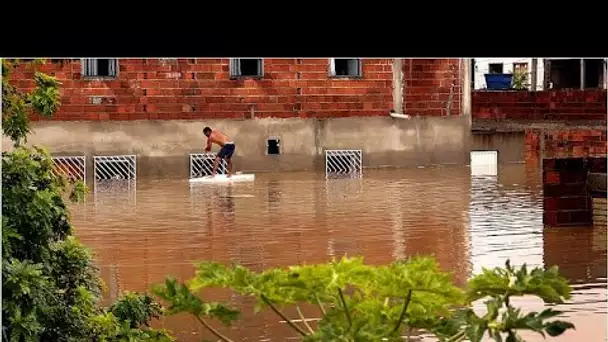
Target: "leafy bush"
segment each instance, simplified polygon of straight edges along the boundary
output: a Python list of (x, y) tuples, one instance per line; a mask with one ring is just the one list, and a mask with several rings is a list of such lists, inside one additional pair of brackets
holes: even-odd
[[(19, 63), (2, 59), (2, 112), (3, 134), (13, 141), (13, 152), (2, 152), (2, 260), (3, 286), (2, 290), (3, 340), (17, 341), (171, 341), (168, 333), (143, 327), (158, 314), (158, 304), (152, 302), (150, 296), (134, 297), (128, 294), (112, 306), (112, 310), (101, 308), (97, 305), (101, 295), (101, 283), (90, 252), (74, 237), (69, 213), (63, 195), (68, 194), (73, 201), (80, 200), (86, 191), (83, 182), (69, 183), (64, 176), (54, 172), (53, 162), (47, 151), (38, 147), (29, 148), (24, 146), (30, 131), (29, 114), (36, 113), (49, 117), (59, 108), (59, 83), (52, 77), (39, 72), (35, 73), (36, 88), (28, 93), (21, 92), (9, 83), (9, 72)], [(34, 68), (42, 62), (37, 61), (28, 66)]]
[[(478, 342), (486, 333), (496, 341), (522, 341), (516, 331), (526, 329), (555, 337), (574, 326), (567, 322), (546, 320), (561, 314), (551, 309), (524, 315), (509, 303), (512, 296), (536, 295), (549, 303), (558, 303), (569, 297), (571, 291), (565, 279), (559, 276), (555, 267), (548, 270), (534, 269), (529, 273), (526, 266), (514, 270), (507, 261), (506, 267), (487, 270), (471, 279), (465, 289), (458, 288), (432, 258), (417, 257), (383, 266), (372, 266), (364, 264), (361, 258), (345, 258), (325, 264), (275, 268), (256, 273), (238, 265), (229, 267), (216, 263), (207, 262), (198, 264), (194, 277), (184, 284), (171, 277), (153, 288), (154, 293), (168, 302), (168, 314), (187, 313), (193, 316), (221, 341), (233, 341), (208, 325), (207, 319), (216, 319), (228, 325), (239, 318), (240, 311), (220, 303), (209, 303), (199, 296), (201, 290), (214, 287), (231, 289), (239, 294), (257, 298), (256, 311), (269, 308), (298, 333), (303, 341), (401, 341), (415, 333), (424, 332), (433, 334), (442, 341), (461, 341), (465, 339)], [(299, 307), (304, 304), (312, 304), (318, 307), (320, 319), (313, 327), (302, 314)], [(473, 301), (488, 297), (486, 304), (488, 312), (481, 318), (471, 309)], [(299, 316), (299, 323), (283, 314), (281, 306), (295, 305)]]
[(522, 90), (526, 89), (529, 85), (529, 74), (527, 70), (525, 69), (517, 69), (513, 71), (512, 82), (512, 88), (518, 90)]

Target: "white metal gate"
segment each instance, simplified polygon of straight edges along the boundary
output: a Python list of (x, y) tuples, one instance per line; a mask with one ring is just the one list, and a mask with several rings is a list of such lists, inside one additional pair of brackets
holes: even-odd
[(94, 156), (94, 170), (95, 180), (132, 180), (136, 179), (136, 164), (137, 160), (135, 155), (118, 155), (116, 156)]
[[(194, 153), (190, 155), (189, 159), (190, 178), (195, 178), (207, 176), (211, 175), (213, 170), (213, 166), (216, 156), (214, 153)], [(227, 164), (225, 160), (221, 159), (218, 167), (217, 174), (227, 174)]]
[(360, 175), (362, 172), (362, 150), (325, 150), (325, 167), (326, 175)]
[(498, 175), (498, 151), (470, 151), (470, 159), (471, 175), (477, 176), (478, 175)]
[(55, 174), (62, 174), (72, 181), (80, 180), (86, 183), (86, 156), (52, 156), (53, 164), (53, 170)]

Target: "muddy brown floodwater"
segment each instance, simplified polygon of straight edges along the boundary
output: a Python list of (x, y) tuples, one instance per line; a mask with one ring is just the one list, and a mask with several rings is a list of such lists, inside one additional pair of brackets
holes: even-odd
[[(72, 207), (73, 219), (79, 238), (94, 250), (107, 289), (106, 300), (115, 300), (122, 290), (145, 291), (169, 274), (185, 280), (193, 275), (193, 261), (204, 260), (239, 263), (257, 270), (273, 266), (321, 262), (344, 255), (363, 255), (368, 263), (378, 264), (415, 254), (434, 254), (444, 269), (454, 272), (457, 281), (461, 283), (483, 266), (500, 266), (509, 257), (513, 264), (558, 265), (564, 275), (570, 279), (575, 289), (573, 299), (561, 307), (578, 328), (553, 341), (606, 341), (606, 227), (588, 227), (543, 229), (542, 220), (542, 191), (538, 168), (515, 164), (500, 167), (498, 177), (472, 177), (468, 168), (448, 168), (365, 170), (362, 179), (325, 179), (323, 174), (310, 173), (257, 174), (254, 183), (226, 186), (192, 185), (186, 180), (156, 180), (138, 179), (137, 184), (97, 185), (84, 203)], [(230, 300), (243, 310), (243, 319), (230, 328), (221, 328), (229, 335), (240, 341), (284, 341), (295, 335), (271, 313), (253, 314), (253, 300), (219, 292), (210, 295), (216, 300)], [(164, 318), (160, 324), (173, 331), (180, 341), (197, 341), (213, 338), (191, 318), (180, 315)], [(543, 305), (532, 298), (519, 301), (526, 310), (538, 310)], [(541, 336), (526, 334), (530, 341), (544, 341)]]

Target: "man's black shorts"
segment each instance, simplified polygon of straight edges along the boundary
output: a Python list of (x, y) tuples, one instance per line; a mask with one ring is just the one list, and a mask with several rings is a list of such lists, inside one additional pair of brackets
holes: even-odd
[(235, 145), (232, 143), (227, 143), (221, 148), (217, 155), (219, 158), (226, 159), (230, 159), (234, 153), (235, 149)]

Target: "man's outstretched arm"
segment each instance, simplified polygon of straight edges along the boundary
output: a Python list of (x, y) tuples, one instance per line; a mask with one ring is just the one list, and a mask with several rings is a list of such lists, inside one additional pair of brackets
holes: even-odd
[(206, 145), (205, 152), (209, 152), (211, 149), (212, 145), (212, 141), (209, 139), (207, 139), (207, 143)]

